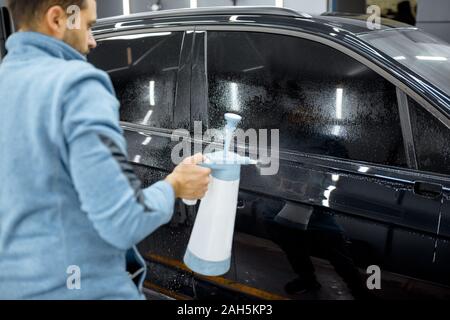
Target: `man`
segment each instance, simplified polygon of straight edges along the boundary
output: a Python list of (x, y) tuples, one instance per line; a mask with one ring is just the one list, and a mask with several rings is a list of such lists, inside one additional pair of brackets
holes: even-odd
[[(86, 62), (84, 57), (96, 44), (91, 35), (91, 28), (96, 20), (96, 0), (9, 0), (8, 5), (19, 32), (9, 38), (6, 45), (8, 53), (0, 68), (0, 299), (142, 299), (143, 295), (136, 287), (125, 269), (126, 251), (171, 219), (175, 198), (196, 199), (203, 197), (208, 187), (210, 170), (197, 166), (203, 156), (197, 155), (184, 161), (166, 179), (145, 190), (140, 190), (140, 184), (127, 161), (125, 141), (118, 120), (119, 107), (109, 76)], [(72, 28), (72, 4), (81, 8), (77, 28)]]

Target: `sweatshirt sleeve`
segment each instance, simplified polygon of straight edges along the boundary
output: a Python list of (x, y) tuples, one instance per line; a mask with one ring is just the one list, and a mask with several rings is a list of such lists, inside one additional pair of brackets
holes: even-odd
[(80, 74), (72, 83), (65, 98), (62, 124), (66, 146), (69, 171), (75, 188), (78, 194), (82, 210), (86, 212), (94, 227), (102, 238), (112, 245), (120, 249), (126, 250), (139, 242), (150, 234), (160, 226), (169, 222), (173, 214), (175, 195), (172, 186), (163, 180), (146, 189), (142, 190), (139, 180), (134, 173), (127, 156), (126, 143), (119, 125), (119, 103), (115, 97), (111, 82), (108, 76), (94, 67)]

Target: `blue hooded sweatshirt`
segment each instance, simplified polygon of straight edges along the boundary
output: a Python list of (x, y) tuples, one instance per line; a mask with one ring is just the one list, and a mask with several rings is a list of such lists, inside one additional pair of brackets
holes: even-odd
[[(175, 198), (174, 191), (168, 182), (159, 182), (147, 189), (141, 190), (140, 183), (127, 160), (126, 143), (119, 122), (119, 103), (108, 75), (87, 63), (85, 57), (64, 42), (39, 33), (20, 32), (11, 36), (7, 42), (8, 54), (0, 65), (0, 299), (144, 299), (143, 295), (133, 282), (126, 270), (126, 251), (133, 247), (139, 261), (143, 262), (134, 246), (162, 225), (168, 223), (172, 217)], [(142, 288), (143, 276), (138, 287)]]

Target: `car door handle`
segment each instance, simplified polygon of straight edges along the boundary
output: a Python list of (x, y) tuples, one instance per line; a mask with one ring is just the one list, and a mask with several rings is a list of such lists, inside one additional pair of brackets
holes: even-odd
[(423, 182), (415, 182), (414, 187), (414, 193), (421, 196), (429, 198), (437, 198), (441, 196), (443, 191), (443, 186), (438, 184)]

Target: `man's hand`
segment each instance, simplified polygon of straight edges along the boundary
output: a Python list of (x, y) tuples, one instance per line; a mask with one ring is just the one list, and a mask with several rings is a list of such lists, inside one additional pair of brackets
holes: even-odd
[(202, 199), (206, 193), (210, 180), (211, 169), (201, 167), (196, 164), (203, 162), (204, 158), (202, 154), (196, 154), (194, 156), (184, 159), (182, 163), (176, 167), (172, 173), (166, 178), (166, 181), (171, 184), (174, 189), (177, 198), (182, 198), (188, 200), (193, 200)]

